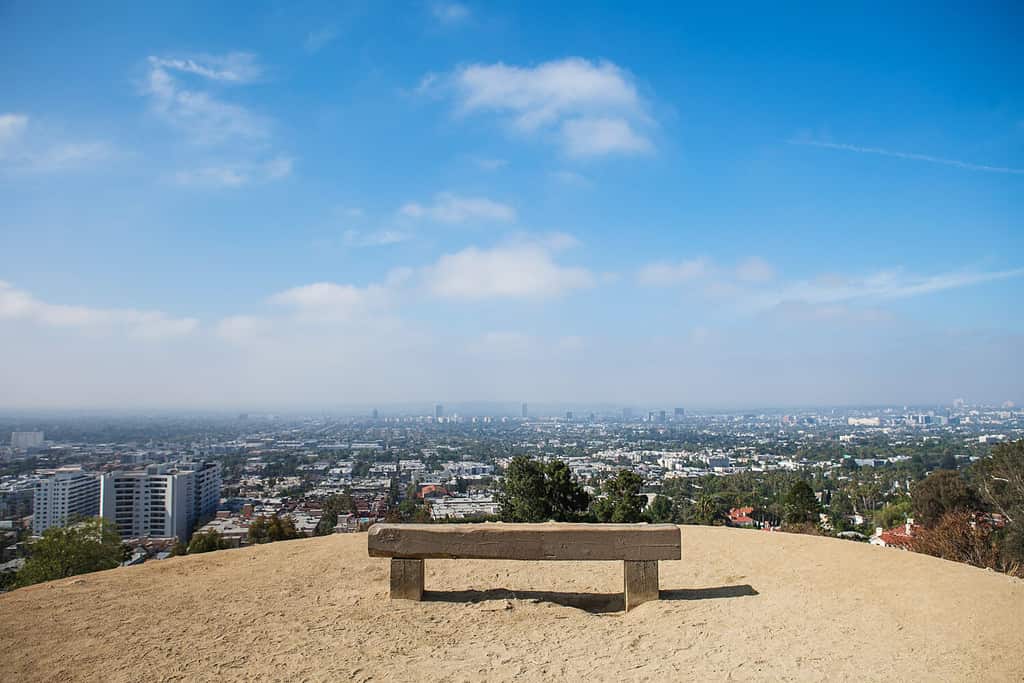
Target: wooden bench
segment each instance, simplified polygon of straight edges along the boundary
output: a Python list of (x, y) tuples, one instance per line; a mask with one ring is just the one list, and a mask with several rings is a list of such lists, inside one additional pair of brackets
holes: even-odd
[(537, 524), (497, 523), (455, 524), (374, 524), (368, 531), (368, 550), (370, 557), (391, 557), (390, 580), (390, 596), (394, 599), (421, 600), (424, 592), (424, 559), (546, 560), (575, 561), (624, 561), (624, 603), (627, 611), (641, 603), (659, 598), (658, 561), (681, 559), (680, 529), (673, 525), (556, 523)]

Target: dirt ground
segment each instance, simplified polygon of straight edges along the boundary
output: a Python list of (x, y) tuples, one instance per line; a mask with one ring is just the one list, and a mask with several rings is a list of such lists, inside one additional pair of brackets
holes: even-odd
[(661, 563), (662, 599), (622, 614), (622, 565), (617, 562), (553, 562), (427, 561), (426, 602), (388, 601), (388, 560), (367, 558), (365, 534), (339, 535), (166, 560), (43, 584), (0, 596), (0, 648), (4, 659), (2, 678), (9, 681), (268, 680), (648, 680), (1024, 680), (1024, 581), (928, 557), (839, 540), (722, 528), (682, 527), (683, 560)]

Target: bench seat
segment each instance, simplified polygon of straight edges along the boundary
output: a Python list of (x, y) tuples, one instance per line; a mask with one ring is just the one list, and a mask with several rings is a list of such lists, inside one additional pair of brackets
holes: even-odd
[(681, 560), (680, 530), (677, 526), (665, 524), (598, 524), (549, 522), (537, 524), (502, 523), (451, 524), (375, 524), (368, 531), (368, 552), (370, 556), (391, 558), (391, 597), (420, 600), (423, 592), (423, 559), (457, 559), (589, 561), (624, 561), (624, 588), (626, 609), (658, 597), (658, 560)]

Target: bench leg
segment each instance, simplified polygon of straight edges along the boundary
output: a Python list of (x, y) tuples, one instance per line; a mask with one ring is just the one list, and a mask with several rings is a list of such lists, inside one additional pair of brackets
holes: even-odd
[(624, 561), (624, 596), (625, 610), (628, 611), (640, 604), (652, 600), (659, 600), (659, 584), (658, 561)]
[(395, 599), (421, 600), (424, 590), (424, 561), (420, 559), (410, 559), (392, 558), (390, 569), (390, 598)]

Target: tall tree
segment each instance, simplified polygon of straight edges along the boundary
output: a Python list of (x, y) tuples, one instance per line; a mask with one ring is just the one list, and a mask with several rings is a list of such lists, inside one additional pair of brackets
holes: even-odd
[(938, 470), (914, 485), (911, 492), (912, 504), (915, 521), (926, 526), (934, 526), (945, 513), (959, 510), (964, 511), (973, 511), (978, 509), (980, 502), (977, 494), (957, 472), (946, 470)]
[(574, 480), (570, 469), (563, 461), (555, 460), (544, 465), (545, 485), (547, 502), (549, 509), (549, 518), (558, 521), (576, 521), (589, 505), (589, 497), (585, 490)]
[(784, 513), (785, 521), (790, 524), (817, 523), (820, 506), (813, 490), (807, 482), (801, 480), (794, 483), (784, 499)]
[(658, 494), (644, 512), (644, 516), (646, 520), (652, 523), (665, 523), (674, 521), (676, 512), (672, 500), (666, 496)]
[(18, 585), (27, 585), (95, 571), (115, 568), (120, 565), (123, 555), (123, 548), (117, 528), (110, 520), (96, 517), (72, 521), (67, 527), (54, 527), (46, 530), (40, 539), (30, 544), (29, 549), (30, 556), (18, 574)]
[(991, 507), (1005, 516), (1010, 523), (1024, 523), (1024, 438), (1015, 442), (996, 445), (992, 450), (991, 455), (976, 462), (974, 466), (975, 481), (983, 498)]
[(191, 554), (210, 552), (224, 548), (228, 546), (219, 532), (214, 530), (207, 532), (194, 534), (190, 540), (187, 552)]
[(642, 521), (642, 513), (646, 500), (640, 493), (643, 482), (642, 478), (633, 471), (626, 469), (622, 469), (613, 477), (604, 482), (602, 486), (603, 497), (596, 500), (593, 505), (593, 510), (598, 521), (605, 522), (629, 523)]
[(550, 508), (548, 503), (544, 469), (540, 463), (526, 456), (515, 456), (511, 462), (505, 473), (499, 497), (500, 515), (503, 521), (516, 522), (543, 522), (549, 519)]

